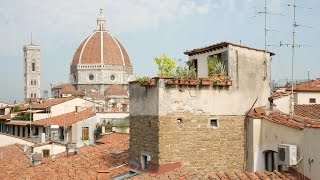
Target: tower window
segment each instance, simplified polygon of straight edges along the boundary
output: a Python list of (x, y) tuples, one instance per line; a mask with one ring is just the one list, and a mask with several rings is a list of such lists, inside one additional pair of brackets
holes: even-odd
[(93, 80), (94, 79), (94, 75), (92, 74), (89, 75), (89, 80)]
[(32, 71), (35, 71), (35, 63), (33, 61), (32, 66)]
[(36, 93), (34, 93), (34, 98), (37, 98)]
[(33, 80), (31, 80), (31, 85), (33, 85)]
[(33, 98), (33, 93), (32, 94), (31, 92), (30, 97)]
[(37, 85), (37, 83), (35, 79), (34, 81), (34, 85)]

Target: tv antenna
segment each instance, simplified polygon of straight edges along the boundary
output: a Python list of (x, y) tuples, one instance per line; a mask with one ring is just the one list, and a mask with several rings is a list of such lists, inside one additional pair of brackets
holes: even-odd
[(296, 5), (296, 0), (293, 0), (293, 4), (285, 4), (289, 7), (292, 7), (293, 9), (293, 16), (292, 35), (292, 43), (290, 44), (282, 43), (280, 40), (280, 47), (283, 46), (290, 47), (290, 45), (292, 50), (291, 65), (291, 86), (290, 105), (290, 119), (292, 119), (294, 114), (294, 105), (293, 90), (294, 72), (294, 67), (295, 53), (295, 49), (296, 47), (309, 46), (307, 45), (302, 45), (296, 44), (295, 40), (296, 30), (297, 27), (302, 27), (311, 28), (313, 27), (306, 26), (299, 24), (297, 24), (296, 19), (296, 8), (310, 9), (312, 8), (308, 8)]
[[(267, 1), (268, 0), (264, 0), (264, 9), (265, 10), (256, 12), (256, 14), (263, 14), (264, 16), (264, 61), (265, 69), (264, 76), (264, 80), (266, 80), (268, 76), (267, 63), (267, 55), (268, 51), (267, 47), (273, 45), (268, 45), (268, 32), (272, 31), (276, 31), (278, 30), (273, 30), (268, 28), (268, 15), (278, 15), (283, 16), (283, 14), (277, 13), (272, 12), (268, 10)], [(272, 59), (270, 57), (270, 65), (269, 72), (270, 80), (269, 85), (271, 85), (271, 63)]]

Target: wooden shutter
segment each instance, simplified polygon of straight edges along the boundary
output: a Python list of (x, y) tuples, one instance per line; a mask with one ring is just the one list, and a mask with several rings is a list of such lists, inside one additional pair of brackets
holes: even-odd
[(83, 127), (82, 130), (82, 137), (85, 138), (89, 137), (89, 127)]

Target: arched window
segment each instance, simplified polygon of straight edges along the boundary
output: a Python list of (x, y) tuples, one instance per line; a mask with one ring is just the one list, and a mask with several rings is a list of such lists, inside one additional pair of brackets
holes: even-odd
[(33, 85), (33, 80), (31, 80), (31, 85)]
[(35, 79), (34, 81), (34, 85), (37, 85), (37, 83)]
[(35, 62), (33, 62), (32, 65), (32, 71), (35, 71)]
[(33, 93), (31, 93), (30, 96), (30, 98), (33, 98)]
[(37, 98), (36, 93), (34, 93), (34, 98)]

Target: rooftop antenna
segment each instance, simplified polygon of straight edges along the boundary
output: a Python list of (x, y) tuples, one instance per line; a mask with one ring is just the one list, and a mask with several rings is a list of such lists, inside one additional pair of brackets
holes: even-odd
[(31, 33), (31, 40), (30, 38), (31, 42), (31, 46), (33, 44), (32, 35), (32, 31)]
[[(268, 32), (271, 31), (277, 31), (275, 30), (268, 29), (267, 24), (268, 26), (268, 15), (279, 15), (283, 16), (282, 14), (278, 13), (274, 13), (268, 10), (267, 1), (268, 0), (264, 0), (264, 10), (262, 11), (256, 12), (256, 14), (263, 14), (264, 16), (264, 66), (265, 64), (264, 80), (267, 80), (268, 75), (267, 68), (267, 55), (268, 51), (267, 47), (273, 45), (268, 45), (268, 41), (267, 36), (268, 38)], [(271, 67), (269, 68), (269, 72), (270, 80), (269, 85), (271, 85)], [(271, 66), (271, 62), (272, 60), (270, 57), (270, 66)]]
[(296, 29), (298, 26), (311, 28), (311, 27), (298, 24), (297, 25), (296, 18), (296, 8), (301, 8), (310, 9), (312, 8), (307, 8), (299, 6), (296, 5), (296, 0), (293, 0), (293, 4), (287, 4), (288, 7), (292, 7), (293, 9), (293, 17), (292, 34), (292, 43), (290, 44), (285, 44), (280, 41), (280, 46), (287, 46), (287, 47), (291, 46), (292, 51), (291, 64), (291, 87), (290, 104), (290, 119), (292, 120), (294, 113), (294, 103), (293, 90), (294, 72), (294, 67), (295, 53), (295, 49), (296, 47), (307, 46), (305, 45), (300, 45), (296, 44), (295, 39)]

